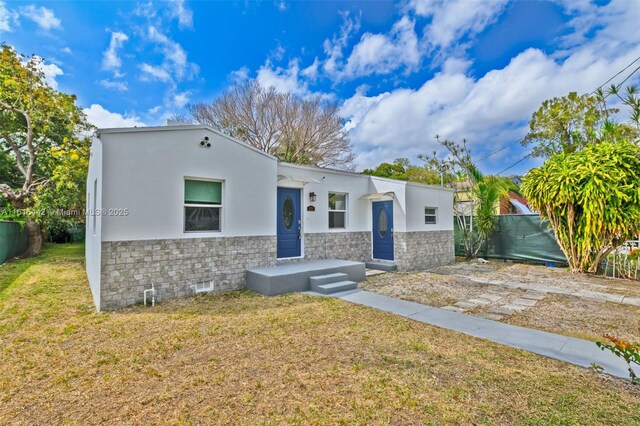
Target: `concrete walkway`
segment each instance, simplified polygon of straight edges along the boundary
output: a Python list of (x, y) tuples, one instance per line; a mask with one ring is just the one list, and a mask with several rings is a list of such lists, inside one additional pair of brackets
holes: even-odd
[(626, 363), (609, 352), (602, 351), (592, 342), (528, 328), (521, 327), (459, 313), (373, 293), (366, 291), (355, 290), (329, 295), (343, 300), (388, 312), (407, 318), (439, 327), (456, 331), (538, 354), (586, 368), (591, 367), (593, 363), (603, 367), (605, 372), (614, 376), (629, 380), (628, 372)]

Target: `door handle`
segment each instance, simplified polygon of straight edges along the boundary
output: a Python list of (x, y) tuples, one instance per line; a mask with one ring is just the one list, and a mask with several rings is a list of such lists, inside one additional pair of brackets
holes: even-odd
[(299, 218), (298, 223), (298, 239), (301, 240), (301, 221)]

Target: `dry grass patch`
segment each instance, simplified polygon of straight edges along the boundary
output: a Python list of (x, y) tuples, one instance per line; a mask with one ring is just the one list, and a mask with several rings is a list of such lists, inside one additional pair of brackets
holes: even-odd
[(535, 306), (517, 314), (505, 318), (506, 322), (517, 325), (534, 328), (594, 341), (602, 341), (605, 333), (613, 334), (628, 341), (635, 341), (640, 342), (640, 307), (625, 305), (582, 300), (572, 297), (549, 295)]
[(111, 313), (94, 314), (79, 252), (56, 257), (48, 255), (32, 263), (8, 285), (0, 302), (0, 424), (15, 422), (35, 424), (141, 423), (182, 424), (213, 423), (240, 424), (268, 423), (319, 424), (432, 424), (452, 423), (549, 424), (640, 423), (640, 392), (624, 382), (541, 357), (338, 300), (298, 294), (268, 298), (245, 292), (206, 296), (162, 303), (154, 309), (135, 307)]

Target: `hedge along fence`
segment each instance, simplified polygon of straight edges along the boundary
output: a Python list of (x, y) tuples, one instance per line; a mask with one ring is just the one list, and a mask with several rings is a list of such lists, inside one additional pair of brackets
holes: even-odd
[[(496, 217), (496, 226), (493, 234), (478, 253), (479, 257), (535, 262), (556, 263), (566, 264), (566, 257), (558, 245), (552, 230), (548, 225), (548, 221), (544, 221), (537, 215), (501, 215)], [(455, 223), (456, 256), (464, 256), (464, 250), (460, 240), (460, 231), (456, 220)]]
[(0, 265), (8, 259), (21, 254), (26, 251), (28, 244), (28, 233), (26, 227), (20, 225), (19, 223), (7, 221), (0, 221)]

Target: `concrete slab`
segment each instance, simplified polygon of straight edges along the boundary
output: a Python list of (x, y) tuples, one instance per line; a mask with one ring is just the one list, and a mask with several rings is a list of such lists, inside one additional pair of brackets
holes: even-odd
[(480, 298), (489, 300), (493, 302), (496, 302), (502, 299), (504, 296), (491, 293), (485, 293), (478, 296)]
[(468, 301), (461, 301), (454, 303), (454, 307), (455, 306), (468, 310), (472, 309), (476, 309), (479, 305), (479, 304), (472, 303)]
[(570, 294), (574, 296), (582, 299), (603, 302), (622, 303), (625, 298), (624, 296), (620, 295), (604, 293), (596, 292), (585, 290), (581, 290)]
[(436, 308), (433, 309), (419, 312), (408, 317), (421, 322), (469, 334), (473, 334), (474, 331), (489, 325), (485, 322), (490, 320), (488, 320), (464, 314)]
[(474, 298), (470, 299), (465, 300), (470, 303), (482, 306), (485, 306), (492, 303), (492, 301), (484, 299)]
[(518, 312), (526, 310), (529, 307), (527, 306), (512, 304), (509, 304), (501, 306), (502, 308), (513, 311), (518, 311)]
[(365, 291), (360, 291), (341, 297), (341, 299), (358, 304), (364, 305), (388, 312), (407, 317), (420, 312), (435, 308), (426, 305), (402, 300)]
[(632, 305), (636, 306), (640, 306), (640, 298), (629, 297), (625, 297), (622, 302), (624, 304)]
[(542, 300), (545, 298), (545, 294), (541, 294), (536, 292), (528, 292), (520, 297), (533, 300)]
[(386, 273), (386, 271), (372, 269), (368, 269), (368, 267), (365, 272), (366, 276), (366, 277), (379, 275), (382, 274)]
[(513, 300), (512, 300), (511, 304), (516, 305), (520, 305), (528, 307), (531, 307), (536, 305), (537, 301), (535, 300), (524, 298), (518, 298)]
[(446, 310), (460, 313), (464, 313), (465, 311), (465, 309), (455, 306), (445, 306), (440, 309), (442, 309)]
[(486, 312), (480, 312), (473, 315), (484, 319), (485, 319), (497, 321), (501, 321), (503, 318), (503, 316)]
[(512, 315), (514, 312), (514, 310), (509, 309), (502, 307), (494, 307), (489, 310), (489, 313), (493, 313), (503, 315)]
[(251, 269), (246, 271), (246, 283), (248, 289), (266, 295), (273, 295), (310, 290), (309, 278), (314, 276), (338, 273), (345, 273), (350, 281), (360, 282), (365, 280), (365, 263), (334, 259), (324, 259), (326, 260), (305, 261), (282, 264), (275, 267)]
[(387, 272), (397, 271), (397, 265), (392, 261), (376, 260), (374, 261), (366, 262), (366, 268), (371, 269), (375, 269)]

